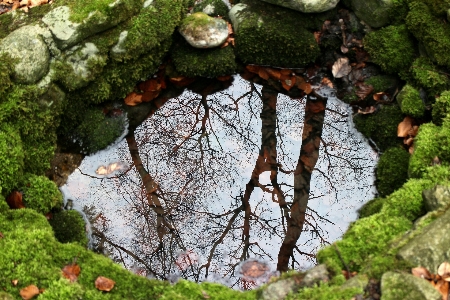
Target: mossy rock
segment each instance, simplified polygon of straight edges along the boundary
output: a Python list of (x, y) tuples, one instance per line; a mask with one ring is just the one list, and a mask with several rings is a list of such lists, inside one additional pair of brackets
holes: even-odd
[(244, 9), (237, 13), (239, 15), (238, 24), (232, 23), (236, 30), (235, 35), (237, 57), (246, 64), (250, 64), (267, 65), (281, 67), (302, 67), (316, 60), (320, 54), (319, 46), (315, 40), (313, 33), (306, 28), (310, 27), (314, 27), (314, 22), (301, 13), (259, 1), (245, 1)]
[(107, 147), (119, 138), (124, 132), (127, 126), (125, 116), (113, 117), (109, 117), (104, 114), (103, 111), (97, 108), (90, 108), (85, 114), (85, 116), (82, 122), (75, 131), (75, 139), (78, 141), (83, 152), (88, 153), (94, 153)]
[(447, 54), (450, 53), (450, 25), (446, 22), (442, 22), (432, 14), (432, 12), (426, 4), (420, 1), (410, 1), (409, 4), (410, 10), (407, 16), (406, 21), (409, 30), (424, 46), (429, 57), (439, 65), (443, 66), (450, 67), (450, 56)]
[(407, 70), (414, 60), (415, 52), (415, 44), (405, 25), (400, 25), (396, 26), (389, 26), (376, 31), (373, 31), (367, 34), (364, 38), (364, 47), (368, 52), (373, 62), (379, 65), (386, 73), (397, 73), (403, 70)]
[(175, 46), (172, 52), (173, 63), (178, 74), (187, 77), (194, 77), (198, 76), (203, 77), (214, 77), (233, 74), (236, 72), (237, 66), (233, 49), (231, 45), (223, 48), (200, 49), (192, 47), (185, 41), (180, 38), (178, 43)]
[(359, 218), (365, 218), (380, 212), (383, 206), (383, 204), (385, 200), (385, 198), (378, 197), (371, 200), (366, 203), (359, 209), (358, 210), (358, 214)]
[(377, 179), (376, 181), (376, 185), (378, 192), (381, 197), (385, 197), (401, 187), (406, 181), (408, 177), (408, 166), (410, 155), (407, 151), (399, 147), (390, 148), (380, 156), (376, 170)]
[(423, 118), (425, 110), (425, 105), (422, 99), (418, 90), (412, 86), (407, 83), (402, 89), (397, 96), (397, 101), (403, 113), (407, 115), (411, 116), (415, 118)]
[(221, 0), (205, 0), (194, 6), (193, 12), (202, 12), (212, 17), (215, 17), (220, 16), (224, 19), (228, 21), (229, 20), (228, 15), (229, 9), (227, 5)]
[(18, 185), (18, 181), (22, 175), (24, 164), (23, 165), (24, 157), (21, 138), (17, 129), (9, 124), (5, 123), (0, 126), (0, 188), (3, 193), (9, 193)]
[(46, 177), (44, 176), (38, 176), (33, 174), (27, 173), (22, 179), (21, 186), (20, 186), (23, 192), (23, 200), (26, 207), (33, 209), (40, 213), (44, 214), (49, 212), (53, 208), (62, 206), (62, 195), (55, 183)]
[(72, 210), (67, 210), (55, 213), (53, 215), (49, 222), (53, 229), (56, 238), (59, 242), (63, 243), (76, 242), (85, 247), (87, 247), (88, 241), (86, 234), (86, 226), (85, 222), (79, 212)]
[(422, 87), (428, 91), (432, 96), (439, 94), (446, 90), (450, 87), (450, 81), (447, 75), (443, 74), (430, 60), (429, 58), (423, 57), (418, 57), (413, 63), (410, 70), (413, 79), (418, 86)]
[(450, 112), (450, 91), (445, 91), (439, 96), (441, 97), (437, 97), (435, 102), (432, 107), (432, 119), (434, 124), (438, 125), (442, 125), (443, 121), (443, 120)]
[(399, 80), (396, 76), (388, 75), (377, 75), (369, 78), (370, 79), (365, 80), (365, 84), (370, 85), (373, 87), (375, 93), (380, 92), (384, 92), (390, 89), (396, 88), (398, 85)]
[(353, 119), (356, 129), (368, 138), (371, 138), (377, 145), (381, 151), (385, 151), (390, 147), (398, 146), (400, 142), (397, 136), (397, 128), (399, 123), (404, 119), (400, 108), (396, 105), (385, 105), (376, 113), (366, 115), (358, 114)]

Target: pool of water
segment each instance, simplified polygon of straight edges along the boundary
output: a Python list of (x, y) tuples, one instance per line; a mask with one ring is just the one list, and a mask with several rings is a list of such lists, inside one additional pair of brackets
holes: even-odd
[[(174, 281), (181, 278), (197, 281), (215, 281), (237, 288), (245, 289), (254, 287), (276, 274), (277, 261), (294, 195), (294, 172), (300, 154), (306, 99), (278, 94), (272, 112), (263, 113), (262, 87), (235, 76), (232, 86), (225, 90), (208, 95), (202, 95), (186, 90), (181, 96), (171, 99), (135, 130), (134, 139), (124, 139), (108, 149), (87, 157), (62, 188), (66, 201), (73, 200), (74, 209), (81, 211), (90, 222), (91, 248), (107, 255), (140, 275)], [(378, 158), (365, 139), (353, 127), (350, 108), (335, 97), (332, 90), (323, 88), (318, 92), (328, 97), (319, 158), (312, 175), (306, 221), (289, 263), (290, 268), (304, 270), (316, 264), (315, 254), (319, 248), (340, 238), (350, 223), (357, 218), (356, 210), (365, 202), (374, 197), (374, 168)], [(283, 195), (287, 207), (281, 207), (280, 194), (275, 193), (270, 170), (260, 170), (255, 185), (248, 197), (248, 185), (257, 166), (258, 157), (269, 133), (276, 143), (273, 147), (277, 163), (276, 170), (278, 189)], [(269, 122), (274, 123), (273, 132), (267, 132)], [(140, 173), (135, 166), (140, 163)]]

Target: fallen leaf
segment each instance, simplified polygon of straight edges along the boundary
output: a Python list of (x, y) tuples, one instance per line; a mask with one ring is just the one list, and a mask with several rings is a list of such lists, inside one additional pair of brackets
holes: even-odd
[(280, 70), (275, 69), (271, 68), (266, 68), (266, 72), (268, 73), (270, 77), (276, 80), (280, 80), (281, 79), (281, 75), (282, 75), (280, 71)]
[(449, 283), (441, 279), (442, 280), (438, 280), (435, 284), (434, 287), (442, 296), (442, 300), (447, 300), (448, 295), (449, 291)]
[(290, 79), (283, 80), (281, 83), (282, 83), (283, 88), (287, 90), (288, 91), (295, 85), (296, 81), (296, 77), (295, 76), (291, 76), (293, 77), (290, 77)]
[(70, 282), (75, 282), (77, 279), (79, 275), (81, 270), (79, 266), (78, 265), (74, 263), (75, 264), (70, 264), (65, 266), (62, 270), (63, 274), (64, 277), (70, 280)]
[(333, 84), (330, 79), (329, 79), (326, 77), (324, 77), (321, 82), (321, 84), (329, 87), (330, 88), (334, 88)]
[(438, 268), (438, 274), (444, 278), (446, 278), (450, 277), (450, 263), (446, 262), (441, 263), (439, 267)]
[(134, 93), (136, 92), (130, 92), (126, 97), (124, 101), (126, 105), (131, 106), (135, 106), (142, 102), (142, 94)]
[(264, 69), (266, 68), (260, 68), (259, 67), (258, 74), (262, 79), (267, 80), (269, 79), (269, 75), (268, 72)]
[(406, 137), (408, 136), (411, 129), (413, 129), (413, 125), (412, 127), (413, 122), (413, 118), (409, 117), (411, 116), (406, 116), (403, 121), (398, 124), (397, 135), (399, 137)]
[(37, 286), (33, 285), (30, 285), (20, 290), (20, 297), (21, 295), (22, 299), (27, 300), (31, 299), (37, 295), (39, 295), (39, 290)]
[(169, 78), (169, 81), (175, 85), (179, 87), (184, 87), (190, 84), (195, 81), (195, 78), (190, 78), (181, 76), (179, 77), (175, 77)]
[(314, 32), (314, 37), (318, 45), (319, 43), (320, 45), (320, 40), (322, 33), (323, 32)]
[(386, 93), (382, 92), (378, 92), (373, 95), (373, 99), (376, 101), (382, 101), (389, 102), (390, 100)]
[(108, 278), (101, 276), (99, 276), (95, 281), (95, 286), (98, 290), (103, 291), (107, 291), (107, 292), (111, 291), (112, 288), (113, 290), (115, 283), (116, 282)]
[(373, 90), (374, 90), (372, 85), (368, 85), (364, 83), (360, 83), (356, 84), (357, 88), (355, 92), (356, 95), (362, 100), (368, 96), (369, 94), (373, 92)]
[(231, 79), (232, 77), (231, 75), (227, 75), (225, 76), (221, 76), (215, 77), (220, 81), (227, 81)]
[(210, 297), (206, 291), (202, 290), (202, 294), (204, 298), (205, 299), (209, 299)]
[(142, 99), (142, 102), (149, 102), (154, 99), (159, 95), (160, 91), (161, 90), (157, 90), (155, 91), (148, 91), (144, 92), (141, 99)]
[(25, 208), (25, 207), (22, 201), (22, 193), (18, 191), (14, 191), (7, 197), (6, 201), (11, 209), (16, 209)]
[(11, 282), (13, 286), (17, 286), (18, 282), (18, 280), (16, 279), (12, 280)]
[(350, 65), (349, 64), (349, 59), (346, 57), (342, 57), (344, 58), (340, 58), (333, 64), (332, 69), (332, 73), (335, 78), (341, 78), (348, 75), (351, 71), (352, 69)]
[(429, 280), (432, 278), (431, 273), (424, 267), (416, 267), (411, 269), (412, 274), (417, 277)]
[(377, 111), (375, 110), (377, 110), (375, 106), (369, 106), (371, 107), (362, 108), (358, 109), (358, 113), (361, 114), (371, 114), (375, 112)]

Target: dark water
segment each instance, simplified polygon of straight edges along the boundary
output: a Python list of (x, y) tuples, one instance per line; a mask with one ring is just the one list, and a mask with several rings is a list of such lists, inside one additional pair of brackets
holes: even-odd
[[(294, 200), (294, 173), (300, 153), (306, 99), (294, 99), (282, 94), (276, 95), (276, 107), (267, 107), (261, 87), (236, 76), (233, 84), (228, 90), (204, 96), (186, 90), (181, 96), (171, 99), (149, 119), (135, 130), (135, 139), (123, 140), (106, 150), (86, 158), (62, 189), (66, 197), (74, 200), (74, 208), (83, 212), (91, 223), (92, 247), (137, 273), (145, 276), (174, 280), (180, 277), (196, 281), (217, 281), (241, 289), (252, 288), (275, 274), (280, 247), (285, 236), (291, 207)], [(288, 266), (301, 271), (316, 264), (314, 255), (319, 248), (339, 238), (350, 222), (356, 219), (356, 210), (374, 195), (373, 171), (378, 157), (360, 134), (353, 129), (350, 109), (333, 96), (333, 90), (322, 89), (319, 93), (328, 97), (319, 158), (312, 176), (305, 224)], [(255, 173), (269, 134), (272, 142), (272, 152), (276, 153), (276, 167), (269, 170), (261, 169)], [(97, 174), (98, 167), (118, 163), (116, 171), (106, 176)], [(248, 189), (253, 173), (252, 190)], [(134, 166), (139, 165), (140, 174)], [(278, 179), (274, 185), (273, 175)]]

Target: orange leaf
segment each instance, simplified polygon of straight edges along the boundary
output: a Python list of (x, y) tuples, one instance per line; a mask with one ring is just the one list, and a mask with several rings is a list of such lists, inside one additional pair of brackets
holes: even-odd
[(232, 77), (231, 75), (227, 75), (225, 76), (221, 76), (215, 77), (220, 81), (227, 81), (231, 79)]
[(329, 87), (332, 88), (334, 87), (332, 82), (331, 81), (331, 80), (326, 77), (324, 77), (321, 82), (321, 84)]
[(32, 299), (34, 296), (39, 295), (39, 290), (37, 286), (33, 285), (30, 285), (20, 290), (20, 297), (21, 295), (22, 299), (27, 300)]
[(157, 91), (146, 91), (142, 96), (142, 102), (149, 102), (154, 99), (159, 95), (160, 91), (159, 90)]
[(158, 91), (161, 89), (161, 85), (158, 83), (156, 79), (152, 79), (148, 80), (139, 84), (138, 87), (140, 90), (145, 92), (148, 91)]
[(16, 209), (25, 208), (25, 207), (22, 201), (22, 193), (21, 193), (18, 191), (14, 191), (7, 197), (6, 201), (11, 209)]
[(269, 79), (269, 75), (267, 71), (266, 72), (265, 68), (261, 68), (258, 70), (258, 74), (262, 79), (267, 80)]
[(292, 70), (288, 69), (281, 69), (280, 72), (282, 75), (292, 75)]
[(281, 72), (279, 70), (271, 68), (266, 68), (266, 72), (268, 73), (270, 77), (276, 80), (280, 80), (281, 76)]
[(140, 103), (142, 102), (142, 94), (138, 94), (134, 92), (132, 92), (128, 94), (124, 101), (126, 105), (131, 106), (135, 106)]
[(284, 89), (286, 89), (288, 91), (294, 86), (296, 81), (296, 77), (294, 76), (293, 76), (288, 79), (284, 80), (281, 82)]
[(411, 269), (412, 274), (417, 277), (429, 280), (431, 279), (431, 275), (429, 271), (426, 268), (422, 267), (416, 267)]
[(70, 282), (75, 282), (77, 279), (79, 275), (81, 270), (79, 266), (76, 264), (69, 264), (71, 265), (67, 265), (62, 269), (63, 275), (64, 277), (70, 280)]
[(413, 124), (413, 120), (411, 117), (407, 116), (406, 116), (402, 122), (398, 124), (397, 135), (399, 137), (407, 137), (410, 130), (413, 129), (412, 122)]
[(101, 276), (99, 276), (95, 281), (95, 286), (98, 290), (102, 291), (106, 291), (108, 292), (112, 289), (114, 288), (115, 283), (116, 282), (108, 278)]
[(449, 291), (449, 283), (443, 280), (438, 280), (434, 286), (437, 291), (442, 295), (442, 299), (445, 300), (447, 300), (448, 295)]
[(253, 73), (258, 74), (259, 70), (261, 67), (254, 65), (248, 65), (247, 64), (246, 69), (249, 71)]

